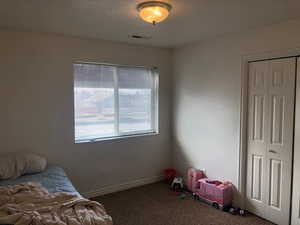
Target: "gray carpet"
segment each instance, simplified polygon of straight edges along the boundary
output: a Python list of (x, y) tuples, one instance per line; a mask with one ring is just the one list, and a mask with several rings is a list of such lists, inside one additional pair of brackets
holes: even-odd
[(236, 216), (217, 210), (206, 204), (199, 201), (195, 201), (191, 197), (187, 197), (184, 199), (180, 199), (176, 193), (169, 190), (167, 185), (163, 183), (156, 183), (132, 189), (99, 197), (93, 199), (103, 204), (108, 212), (112, 217), (115, 225), (270, 225), (271, 223), (253, 215), (249, 215), (245, 217)]

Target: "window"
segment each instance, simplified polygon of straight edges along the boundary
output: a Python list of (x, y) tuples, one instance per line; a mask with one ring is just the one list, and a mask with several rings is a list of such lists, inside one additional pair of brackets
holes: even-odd
[(74, 65), (74, 93), (75, 143), (102, 140), (117, 137), (154, 133), (158, 132), (158, 76), (154, 69), (150, 69), (139, 67), (135, 67), (79, 63)]

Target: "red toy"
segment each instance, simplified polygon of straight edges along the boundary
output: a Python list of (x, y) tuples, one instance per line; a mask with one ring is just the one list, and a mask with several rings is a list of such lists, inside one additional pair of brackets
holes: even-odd
[(165, 180), (168, 184), (172, 184), (173, 181), (176, 176), (177, 172), (175, 169), (169, 168), (170, 169), (165, 169), (164, 172), (165, 176)]

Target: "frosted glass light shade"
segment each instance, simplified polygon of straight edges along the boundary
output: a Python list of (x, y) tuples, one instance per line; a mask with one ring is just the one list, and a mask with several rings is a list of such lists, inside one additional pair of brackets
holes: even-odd
[(155, 1), (150, 1), (152, 2), (146, 2), (139, 4), (137, 8), (139, 12), (140, 17), (145, 21), (154, 24), (159, 23), (167, 18), (171, 9), (171, 5), (167, 4), (167, 3)]

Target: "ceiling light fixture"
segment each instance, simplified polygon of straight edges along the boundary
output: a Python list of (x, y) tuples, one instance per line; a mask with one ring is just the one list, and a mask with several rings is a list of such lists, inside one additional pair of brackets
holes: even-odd
[(145, 21), (153, 24), (154, 25), (164, 20), (168, 17), (169, 13), (172, 8), (173, 7), (169, 4), (164, 2), (158, 1), (147, 1), (149, 2), (145, 2), (138, 4), (137, 9), (141, 18)]

